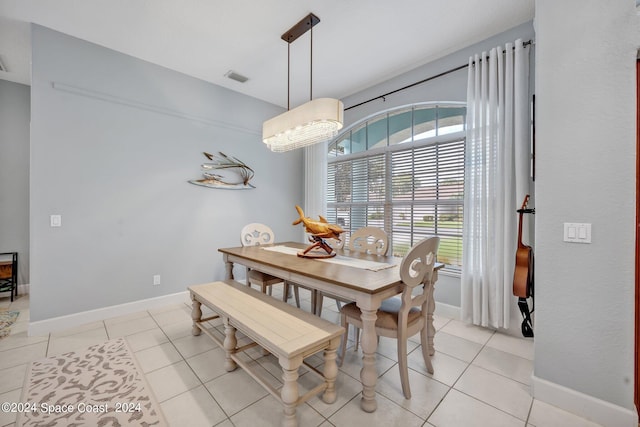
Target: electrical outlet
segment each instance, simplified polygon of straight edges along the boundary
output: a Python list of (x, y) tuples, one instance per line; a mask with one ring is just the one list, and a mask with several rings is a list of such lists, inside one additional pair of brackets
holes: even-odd
[(159, 275), (154, 275), (153, 278), (153, 285), (155, 286), (160, 285), (161, 281), (161, 276)]

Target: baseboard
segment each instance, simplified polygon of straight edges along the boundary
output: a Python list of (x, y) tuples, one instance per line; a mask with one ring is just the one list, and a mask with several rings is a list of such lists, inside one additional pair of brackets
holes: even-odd
[(585, 418), (606, 427), (638, 427), (638, 417), (635, 410), (628, 409), (560, 385), (537, 377), (532, 374), (532, 393), (534, 398)]
[(438, 302), (436, 300), (436, 304), (435, 313), (436, 315), (448, 318), (459, 320), (461, 315), (461, 311), (460, 307)]
[(28, 336), (34, 336), (45, 335), (50, 333), (64, 330), (79, 326), (84, 324), (155, 308), (161, 307), (173, 304), (187, 303), (190, 301), (188, 291), (151, 298), (108, 307), (101, 308), (48, 319), (39, 321), (30, 322), (28, 330)]

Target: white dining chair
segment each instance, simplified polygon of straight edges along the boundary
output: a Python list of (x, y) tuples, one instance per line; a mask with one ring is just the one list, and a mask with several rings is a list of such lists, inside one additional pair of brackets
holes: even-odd
[[(387, 255), (389, 246), (389, 241), (387, 233), (380, 228), (367, 226), (358, 229), (352, 233), (346, 246), (349, 251), (361, 253), (366, 253), (381, 256)], [(337, 296), (324, 293), (318, 292), (316, 296), (316, 305), (317, 303), (316, 313), (320, 316), (324, 297), (325, 296), (335, 299), (338, 310), (342, 307), (341, 303), (347, 303), (351, 302)], [(335, 249), (341, 249), (345, 244), (344, 239), (336, 242), (334, 238), (329, 244)]]
[[(403, 259), (400, 265), (400, 277), (404, 286), (400, 297), (395, 297), (384, 300), (377, 312), (375, 327), (377, 336), (391, 337), (397, 339), (397, 348), (398, 362), (403, 393), (406, 399), (411, 399), (411, 394), (408, 376), (407, 355), (407, 339), (420, 332), (421, 349), (427, 372), (434, 373), (428, 349), (429, 333), (427, 325), (427, 317), (428, 299), (434, 284), (432, 280), (440, 240), (439, 237), (431, 237), (423, 240), (413, 246)], [(351, 324), (360, 329), (362, 325), (360, 308), (354, 302), (341, 307), (341, 325), (346, 328)], [(343, 334), (337, 363), (342, 366), (347, 344), (347, 334)]]
[[(255, 246), (275, 243), (275, 237), (274, 233), (270, 227), (264, 224), (258, 223), (250, 223), (243, 227), (241, 231), (241, 242), (242, 246)], [(262, 292), (272, 295), (272, 286), (283, 283), (283, 293), (282, 300), (286, 302), (288, 298), (289, 290), (289, 284), (284, 280), (275, 276), (256, 270), (251, 269), (247, 267), (246, 279), (248, 286), (255, 285), (259, 287)], [(299, 302), (299, 296), (296, 299), (297, 306), (300, 307)]]

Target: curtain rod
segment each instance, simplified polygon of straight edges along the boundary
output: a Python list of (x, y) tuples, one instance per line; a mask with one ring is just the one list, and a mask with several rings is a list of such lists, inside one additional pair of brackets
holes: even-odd
[[(410, 88), (424, 83), (429, 81), (443, 76), (460, 70), (468, 67), (468, 64), (464, 64), (451, 69), (445, 71), (433, 76), (424, 79), (394, 90), (359, 103), (343, 109), (346, 111), (355, 108), (378, 99), (384, 99), (385, 97)], [(523, 48), (534, 43), (532, 39), (527, 41), (523, 42)], [(502, 51), (505, 53), (505, 50)]]

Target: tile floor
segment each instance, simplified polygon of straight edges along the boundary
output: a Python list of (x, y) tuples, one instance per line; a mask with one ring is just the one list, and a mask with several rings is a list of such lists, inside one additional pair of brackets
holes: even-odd
[[(413, 399), (405, 400), (401, 391), (394, 340), (381, 338), (378, 353), (378, 410), (370, 415), (360, 409), (360, 354), (349, 348), (337, 380), (338, 400), (330, 405), (315, 397), (297, 409), (300, 426), (403, 426), (448, 427), (475, 426), (598, 427), (594, 423), (531, 398), (529, 388), (532, 369), (533, 346), (531, 341), (464, 324), (456, 320), (436, 316), (436, 353), (433, 358), (434, 374), (430, 376), (423, 367), (417, 335), (409, 343), (409, 373)], [(92, 323), (62, 332), (28, 338), (29, 296), (21, 296), (11, 304), (8, 298), (0, 298), (0, 309), (20, 310), (20, 315), (9, 336), (0, 341), (0, 402), (19, 402), (28, 362), (51, 355), (76, 350), (117, 337), (126, 337), (171, 426), (280, 426), (281, 405), (248, 375), (239, 369), (229, 373), (223, 369), (224, 352), (206, 336), (192, 337), (189, 302)], [(278, 362), (271, 356), (263, 356), (259, 350), (251, 350), (247, 356), (277, 386), (281, 384)], [(338, 322), (338, 315), (334, 300), (326, 299), (322, 317)], [(301, 369), (300, 384), (301, 392), (317, 383)], [(0, 413), (0, 426), (14, 426), (16, 414)], [(317, 365), (322, 363), (322, 357), (314, 356), (308, 360)], [(307, 311), (310, 303), (307, 293), (302, 302)]]

